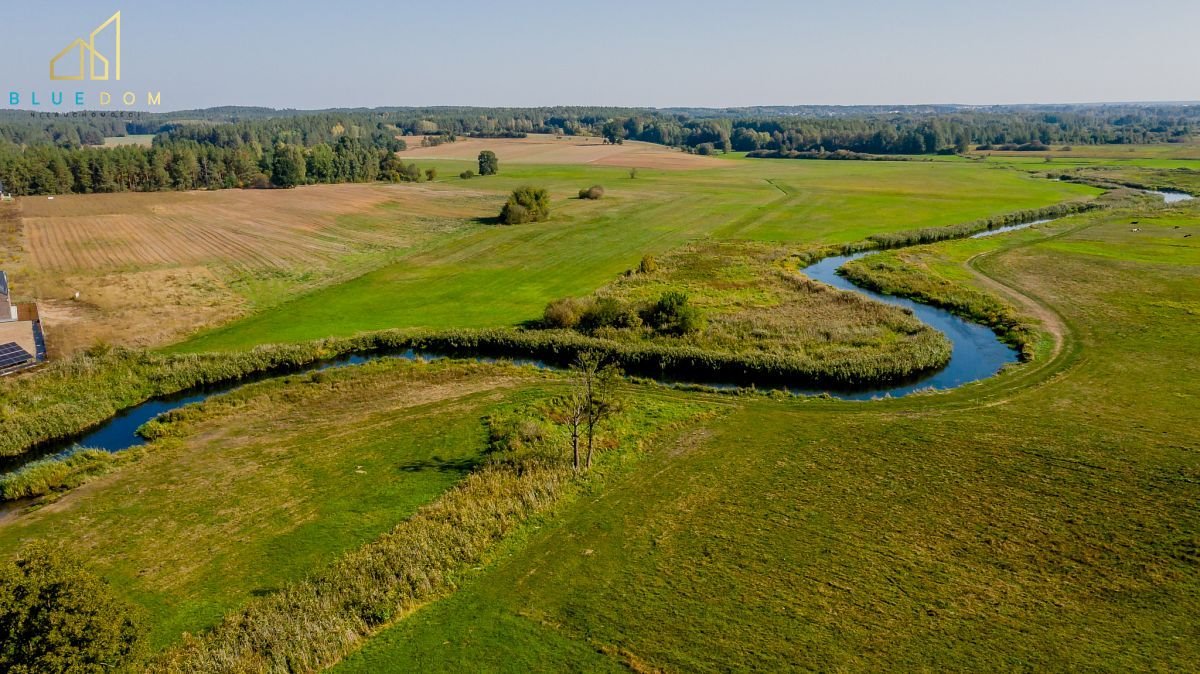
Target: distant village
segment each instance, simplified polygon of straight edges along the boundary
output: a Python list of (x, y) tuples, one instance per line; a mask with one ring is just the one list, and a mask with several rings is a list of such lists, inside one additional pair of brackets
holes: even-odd
[(8, 275), (0, 269), (0, 376), (13, 373), (45, 361), (46, 353), (44, 337), (36, 303), (12, 304)]

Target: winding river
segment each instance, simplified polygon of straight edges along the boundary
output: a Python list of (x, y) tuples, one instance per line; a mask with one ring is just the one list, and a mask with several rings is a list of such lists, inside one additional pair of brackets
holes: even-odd
[[(1003, 367), (1018, 360), (1017, 352), (1003, 342), (987, 327), (955, 315), (948, 311), (912, 300), (883, 294), (857, 286), (836, 272), (845, 262), (875, 253), (870, 251), (852, 255), (829, 257), (800, 270), (808, 277), (840, 289), (860, 293), (872, 299), (909, 310), (920, 320), (945, 334), (953, 344), (950, 362), (941, 369), (921, 375), (910, 381), (850, 390), (787, 388), (795, 395), (825, 394), (845, 400), (867, 400), (885, 397), (898, 397), (924, 390), (946, 390), (993, 376)], [(144, 444), (145, 440), (135, 433), (139, 427), (161, 414), (231, 391), (248, 383), (281, 376), (291, 376), (332, 368), (360, 364), (383, 358), (397, 358), (409, 360), (444, 358), (439, 354), (417, 353), (410, 350), (402, 353), (369, 353), (349, 355), (316, 363), (286, 374), (266, 373), (225, 383), (196, 388), (168, 396), (153, 399), (120, 412), (108, 420), (77, 436), (48, 443), (31, 452), (0, 461), (0, 472), (12, 471), (36, 459), (66, 455), (82, 446), (113, 452)], [(972, 238), (991, 236), (1046, 223), (1051, 220), (1038, 221), (996, 228), (975, 234)], [(1167, 204), (1194, 198), (1180, 192), (1147, 192), (1162, 195)], [(505, 361), (549, 369), (547, 364), (534, 360), (507, 359)], [(718, 388), (736, 388), (728, 384), (708, 383)], [(475, 358), (479, 362), (497, 362), (491, 358)]]

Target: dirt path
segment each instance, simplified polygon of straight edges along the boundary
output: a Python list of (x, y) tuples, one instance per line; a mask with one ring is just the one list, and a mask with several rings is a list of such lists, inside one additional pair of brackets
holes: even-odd
[(1016, 304), (1020, 310), (1039, 320), (1044, 330), (1053, 337), (1054, 347), (1048, 359), (1053, 360), (1062, 352), (1068, 331), (1064, 321), (1058, 313), (1015, 287), (988, 275), (979, 268), (978, 263), (1000, 253), (1013, 250), (1013, 248), (1003, 248), (974, 255), (964, 262), (964, 266), (969, 270), (977, 282), (986, 289), (990, 290)]

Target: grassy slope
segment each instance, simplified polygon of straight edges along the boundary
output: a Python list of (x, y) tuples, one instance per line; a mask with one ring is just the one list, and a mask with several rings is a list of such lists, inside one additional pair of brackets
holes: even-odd
[(141, 461), (74, 491), (55, 503), (0, 526), (0, 550), (15, 551), (22, 541), (36, 538), (64, 541), (129, 596), (148, 608), (156, 645), (175, 639), (184, 630), (200, 630), (251, 596), (267, 592), (329, 563), (342, 553), (380, 535), (460, 479), (474, 464), (487, 442), (479, 417), (522, 384), (523, 376), (487, 368), (377, 362), (361, 368), (326, 372), (317, 384), (304, 377), (253, 385), (206, 406), (207, 412), (185, 426), (187, 435), (153, 446)]
[[(734, 662), (763, 668), (948, 669), (1186, 669), (1200, 657), (1195, 616), (1200, 609), (1200, 478), (1194, 458), (1200, 435), (1193, 423), (1200, 369), (1192, 355), (1200, 348), (1200, 243), (1172, 228), (1184, 219), (1195, 229), (1198, 212), (1178, 210), (1147, 218), (1138, 234), (1120, 217), (1096, 217), (1094, 226), (980, 260), (988, 273), (1039, 298), (1061, 313), (1071, 332), (1067, 373), (1016, 391), (1005, 389), (1005, 377), (983, 386), (1000, 405), (971, 404), (972, 389), (944, 396), (869, 404), (753, 402), (670, 451), (652, 456), (635, 475), (542, 529), (450, 599), (429, 607), (375, 640), (343, 665), (343, 671), (433, 671), (604, 670), (622, 665), (686, 670), (727, 668)], [(1033, 234), (943, 245), (951, 258), (964, 256), (955, 247), (1006, 246), (1034, 238)]]
[[(539, 316), (546, 302), (557, 297), (586, 294), (633, 265), (646, 253), (661, 253), (694, 238), (707, 236), (831, 243), (857, 240), (874, 233), (953, 223), (1097, 193), (1094, 189), (1036, 179), (1017, 171), (993, 170), (973, 164), (833, 162), (731, 162), (719, 168), (684, 172), (642, 171), (634, 181), (620, 168), (510, 165), (499, 176), (466, 181), (450, 178), (451, 185), (495, 191), (497, 213), (506, 191), (525, 182), (548, 186), (557, 205), (551, 222), (513, 227), (480, 225), (388, 266), (197, 337), (176, 348), (191, 351), (243, 348), (266, 342), (296, 341), (390, 327), (475, 327), (510, 325)], [(570, 199), (581, 186), (604, 184), (608, 194), (598, 203)], [(455, 175), (466, 162), (422, 162), (439, 167), (442, 175)]]

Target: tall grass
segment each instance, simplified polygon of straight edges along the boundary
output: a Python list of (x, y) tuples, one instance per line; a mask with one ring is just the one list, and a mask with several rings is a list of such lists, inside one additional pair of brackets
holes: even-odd
[(819, 361), (804, 353), (739, 353), (715, 351), (694, 346), (659, 343), (628, 343), (561, 330), (551, 330), (485, 329), (384, 331), (345, 339), (321, 340), (304, 344), (264, 346), (245, 352), (169, 356), (120, 348), (104, 354), (83, 354), (53, 364), (33, 376), (0, 382), (0, 420), (5, 432), (0, 437), (0, 456), (17, 456), (51, 440), (71, 437), (110, 418), (119, 411), (151, 399), (202, 386), (243, 379), (252, 375), (297, 371), (345, 354), (413, 350), (452, 356), (536, 358), (557, 366), (569, 366), (584, 350), (597, 352), (631, 373), (703, 381), (804, 384), (842, 386), (899, 379), (944, 364), (949, 351), (937, 341), (913, 352), (911, 359), (901, 362), (885, 354), (864, 354), (862, 358), (832, 362)]
[(81, 449), (63, 457), (52, 457), (32, 462), (11, 473), (0, 475), (0, 501), (9, 501), (46, 495), (54, 491), (74, 488), (90, 478), (109, 471), (132, 457), (91, 449)]

